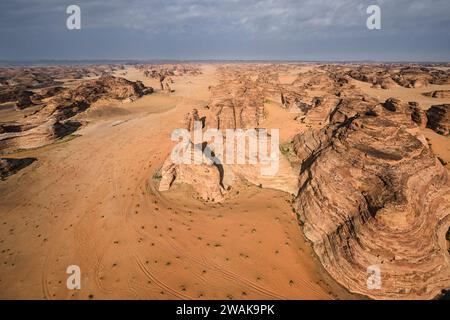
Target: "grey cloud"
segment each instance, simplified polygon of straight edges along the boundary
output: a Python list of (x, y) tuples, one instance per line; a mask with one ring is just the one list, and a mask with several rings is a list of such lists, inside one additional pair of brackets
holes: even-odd
[[(0, 4), (0, 41), (8, 44), (8, 48), (0, 50), (0, 59), (22, 58), (90, 58), (114, 58), (223, 58), (282, 58), (353, 59), (446, 59), (450, 59), (450, 2), (446, 0), (243, 0), (155, 0), (151, 1), (139, 0), (80, 1), (64, 0), (2, 0)], [(65, 29), (65, 8), (70, 4), (79, 4), (82, 11), (82, 30), (74, 32)], [(367, 16), (366, 9), (370, 4), (379, 4), (382, 10), (382, 30), (369, 32), (365, 26)]]

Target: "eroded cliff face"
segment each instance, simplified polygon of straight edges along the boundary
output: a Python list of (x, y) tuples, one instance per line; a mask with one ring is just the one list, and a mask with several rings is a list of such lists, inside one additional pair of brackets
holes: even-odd
[[(294, 147), (302, 163), (299, 179), (300, 190), (295, 200), (295, 208), (306, 237), (312, 242), (315, 252), (326, 269), (335, 279), (351, 291), (380, 299), (430, 299), (438, 295), (442, 289), (450, 287), (450, 261), (445, 236), (450, 224), (450, 181), (449, 174), (436, 158), (412, 119), (414, 107), (392, 98), (382, 105), (375, 105), (368, 98), (353, 96), (352, 92), (347, 92), (341, 102), (332, 113), (342, 115), (338, 117), (331, 116), (328, 124), (320, 129), (312, 129), (294, 138)], [(381, 286), (377, 289), (371, 289), (367, 282), (369, 278), (368, 267), (377, 266), (381, 273)]]

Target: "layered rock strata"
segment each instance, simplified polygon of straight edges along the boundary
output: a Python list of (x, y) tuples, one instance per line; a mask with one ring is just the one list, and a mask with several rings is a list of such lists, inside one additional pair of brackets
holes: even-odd
[[(412, 111), (408, 105), (392, 98), (381, 105), (345, 98), (334, 112), (345, 116), (338, 119), (330, 116), (331, 122), (321, 129), (312, 129), (295, 137), (293, 146), (302, 162), (299, 180), (300, 188), (295, 201), (295, 208), (306, 237), (312, 242), (315, 252), (326, 269), (335, 279), (351, 291), (379, 299), (428, 299), (436, 297), (442, 289), (450, 287), (450, 260), (445, 241), (445, 234), (450, 225), (450, 180), (448, 172), (438, 161), (428, 146), (426, 140), (418, 131), (411, 118)], [(373, 270), (380, 270), (379, 282), (373, 287)]]

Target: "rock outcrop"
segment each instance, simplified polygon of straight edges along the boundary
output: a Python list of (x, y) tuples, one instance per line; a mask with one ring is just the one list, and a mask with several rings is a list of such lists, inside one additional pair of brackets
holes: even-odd
[(382, 77), (384, 78), (377, 79), (377, 81), (375, 85), (374, 83), (374, 87), (377, 87), (378, 86), (383, 89), (393, 89), (398, 86), (397, 85), (394, 80), (393, 80), (389, 77)]
[(386, 89), (390, 89), (394, 88), (398, 85), (408, 88), (420, 88), (425, 87), (431, 84), (450, 84), (450, 76), (448, 71), (424, 67), (415, 66), (381, 65), (368, 66), (364, 65), (352, 69), (346, 73), (351, 77), (357, 80), (370, 83), (375, 87)]
[(118, 65), (93, 65), (75, 66), (62, 65), (60, 66), (47, 66), (25, 67), (4, 67), (0, 68), (0, 84), (7, 86), (18, 86), (33, 90), (43, 88), (51, 87), (60, 85), (68, 79), (74, 80), (78, 80), (89, 77), (96, 77), (108, 75), (117, 70), (122, 70), (124, 66)]
[(31, 99), (32, 95), (33, 97), (33, 92), (25, 89), (19, 86), (8, 86), (4, 88), (0, 88), (0, 103), (15, 102), (17, 109), (23, 109), (34, 104)]
[(0, 180), (4, 180), (11, 175), (15, 174), (15, 173), (31, 164), (38, 159), (34, 158), (23, 158), (19, 159), (11, 158), (0, 158)]
[[(312, 129), (295, 137), (294, 146), (298, 156), (302, 161), (298, 195), (295, 200), (295, 207), (305, 235), (312, 243), (315, 251), (327, 271), (339, 282), (351, 291), (380, 299), (428, 299), (436, 297), (442, 289), (450, 287), (450, 261), (445, 242), (445, 234), (450, 225), (450, 176), (430, 150), (424, 137), (420, 135), (411, 119), (411, 111), (408, 105), (394, 99), (387, 100), (381, 107), (344, 99), (335, 111), (347, 116), (336, 121), (333, 117), (326, 127), (316, 130)], [(379, 287), (373, 288), (368, 285), (373, 267), (380, 269), (381, 282)]]
[(254, 81), (244, 74), (233, 74), (237, 70), (230, 68), (222, 68), (221, 71), (226, 80), (222, 80), (219, 84), (210, 88), (212, 97), (208, 106), (213, 114), (209, 119), (208, 125), (213, 128), (220, 129), (239, 129), (256, 128), (264, 118), (264, 94)]
[(202, 128), (203, 126), (203, 124), (199, 116), (198, 110), (197, 109), (193, 109), (193, 110), (185, 115), (184, 124), (185, 129), (191, 132), (193, 132), (195, 128), (196, 122), (197, 124), (201, 123)]
[(438, 90), (436, 91), (435, 91), (424, 93), (425, 96), (428, 96), (433, 98), (446, 99), (450, 99), (450, 90)]
[(161, 79), (161, 77), (182, 76), (188, 75), (189, 76), (196, 76), (202, 73), (198, 66), (191, 64), (163, 64), (161, 65), (137, 65), (137, 69), (143, 71), (145, 77), (156, 79)]
[(76, 131), (81, 125), (81, 123), (74, 121), (59, 121), (56, 117), (51, 117), (46, 121), (38, 124), (16, 125), (3, 127), (3, 133), (0, 133), (0, 150), (9, 150), (34, 148), (48, 144), (55, 140), (66, 136)]
[(420, 106), (416, 103), (411, 102), (410, 104), (411, 112), (411, 118), (419, 127), (424, 128), (426, 127), (427, 123), (427, 116), (426, 111), (425, 111), (419, 107)]
[(2, 125), (2, 133), (0, 133), (0, 150), (8, 148), (31, 148), (41, 146), (75, 131), (81, 124), (70, 119), (79, 113), (85, 111), (93, 103), (100, 99), (133, 100), (152, 92), (152, 88), (145, 87), (140, 81), (132, 82), (122, 78), (116, 78), (111, 76), (107, 76), (96, 79), (84, 81), (74, 88), (66, 88), (56, 91), (58, 93), (50, 98), (40, 109), (19, 123), (7, 124)]
[[(206, 156), (203, 152), (206, 144), (195, 145), (190, 141), (184, 148), (183, 153), (186, 158), (190, 159), (191, 163), (175, 163), (170, 157), (166, 160), (161, 169), (161, 180), (159, 186), (159, 191), (167, 191), (174, 183), (190, 185), (199, 197), (205, 201), (218, 202), (223, 201), (226, 190), (223, 181), (223, 165), (218, 162), (215, 162), (213, 158)], [(195, 153), (197, 149), (200, 159), (200, 163), (195, 163)]]
[[(264, 130), (249, 129), (255, 133), (253, 142), (258, 145), (261, 138), (265, 139), (267, 149), (265, 154), (259, 153), (255, 149), (255, 154), (250, 155), (250, 136), (244, 131), (233, 131), (236, 135), (232, 137), (227, 135), (225, 130), (214, 130), (214, 132), (222, 133), (221, 139), (214, 135), (212, 142), (205, 134), (201, 141), (195, 141), (195, 135), (193, 131), (198, 129), (197, 136), (208, 133), (207, 129), (218, 129), (214, 127), (203, 126), (209, 121), (203, 121), (205, 117), (200, 117), (197, 109), (193, 109), (183, 120), (184, 128), (191, 132), (190, 139), (184, 139), (184, 145), (178, 144), (173, 151), (179, 157), (175, 159), (171, 156), (166, 159), (159, 173), (161, 179), (158, 186), (159, 191), (167, 191), (175, 184), (185, 183), (191, 186), (198, 197), (207, 202), (220, 202), (225, 200), (230, 190), (237, 188), (245, 181), (257, 185), (280, 190), (294, 194), (298, 187), (295, 171), (287, 160), (279, 157), (279, 148), (278, 143), (272, 145), (272, 137)], [(228, 157), (228, 153), (224, 151), (230, 141), (232, 159)], [(238, 141), (244, 141), (243, 150), (238, 148)], [(233, 127), (226, 127), (223, 129), (233, 129)], [(237, 159), (242, 156), (241, 160)]]
[(450, 104), (439, 105), (433, 106), (427, 110), (427, 119), (428, 117), (427, 127), (433, 130), (442, 135), (448, 136), (450, 133)]

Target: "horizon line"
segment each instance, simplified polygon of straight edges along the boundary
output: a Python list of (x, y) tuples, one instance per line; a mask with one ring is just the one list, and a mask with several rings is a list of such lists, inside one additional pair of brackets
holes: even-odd
[(345, 60), (332, 60), (324, 59), (312, 60), (290, 59), (168, 59), (153, 58), (149, 59), (22, 59), (16, 60), (0, 59), (0, 65), (16, 65), (43, 64), (48, 63), (53, 64), (76, 63), (82, 63), (89, 64), (101, 62), (106, 63), (120, 63), (124, 64), (145, 63), (151, 62), (154, 63), (200, 63), (204, 62), (209, 63), (232, 62), (247, 62), (251, 63), (258, 62), (263, 62), (300, 63), (362, 63), (407, 64), (419, 63), (424, 64), (449, 64), (450, 60), (446, 61), (430, 60), (377, 60), (367, 59)]

